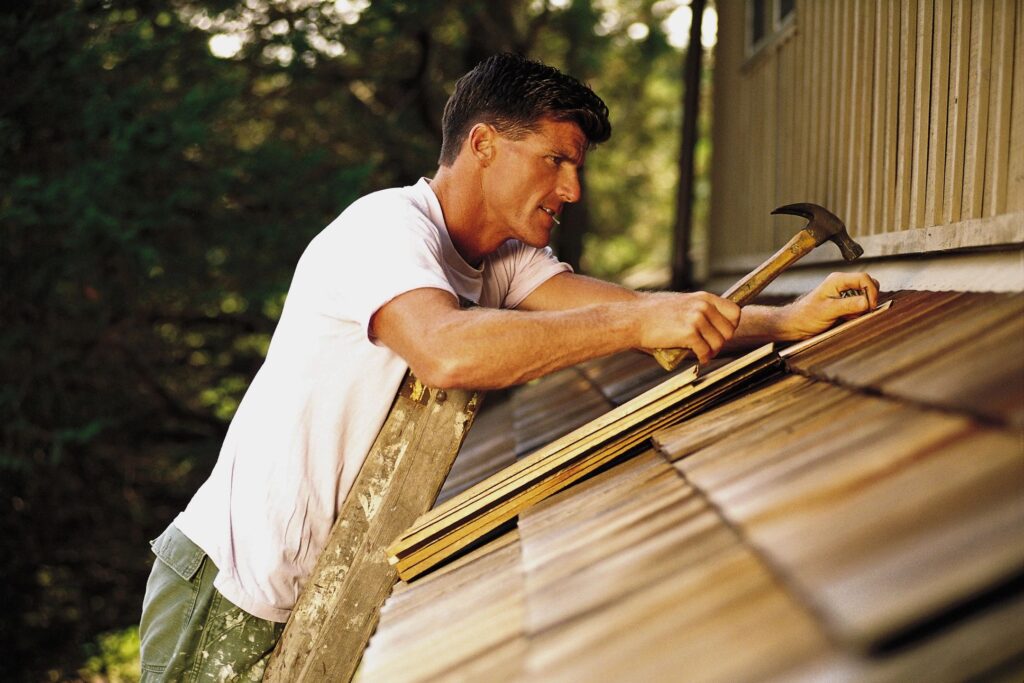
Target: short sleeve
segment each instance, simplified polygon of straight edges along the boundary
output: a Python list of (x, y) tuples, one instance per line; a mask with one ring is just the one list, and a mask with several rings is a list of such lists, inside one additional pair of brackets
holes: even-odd
[(571, 266), (558, 260), (550, 248), (534, 248), (517, 241), (508, 241), (488, 259), (484, 275), (484, 291), (482, 304), (504, 308), (516, 308), (539, 286), (555, 275), (565, 272), (572, 272)]
[(313, 291), (319, 290), (324, 314), (358, 323), (368, 334), (370, 319), (382, 306), (403, 293), (422, 288), (436, 288), (457, 295), (444, 274), (440, 243), (436, 230), (425, 217), (407, 204), (395, 208), (388, 206), (370, 206), (365, 202), (351, 207), (309, 246), (318, 251), (309, 258)]

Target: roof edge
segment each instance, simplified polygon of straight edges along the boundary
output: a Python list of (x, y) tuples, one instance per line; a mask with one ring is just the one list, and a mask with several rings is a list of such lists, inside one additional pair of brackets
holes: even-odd
[[(993, 216), (965, 220), (960, 222), (867, 235), (861, 234), (851, 225), (851, 234), (863, 248), (865, 258), (895, 257), (915, 255), (926, 256), (960, 250), (987, 248), (1024, 248), (1024, 212), (1011, 212)], [(741, 254), (715, 259), (711, 271), (716, 275), (748, 273), (772, 254), (767, 252)], [(833, 248), (825, 247), (814, 251), (801, 258), (801, 264), (817, 264), (842, 262), (839, 253)]]
[[(1024, 247), (1018, 247), (1011, 250), (985, 251), (888, 258), (862, 259), (853, 263), (836, 263), (814, 264), (789, 270), (777, 278), (762, 294), (769, 296), (791, 296), (810, 291), (829, 273), (836, 270), (852, 272), (867, 271), (880, 282), (882, 291), (914, 290), (992, 292), (1024, 292)], [(706, 284), (709, 291), (723, 291), (733, 284), (735, 276), (717, 275)]]

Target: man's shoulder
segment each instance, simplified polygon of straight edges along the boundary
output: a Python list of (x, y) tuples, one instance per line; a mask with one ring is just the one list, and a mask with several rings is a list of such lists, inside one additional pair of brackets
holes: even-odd
[(421, 184), (407, 186), (395, 187), (378, 190), (363, 196), (352, 204), (342, 213), (342, 217), (349, 213), (360, 216), (370, 215), (379, 217), (390, 216), (429, 216), (429, 206)]
[(422, 185), (418, 185), (390, 188), (375, 191), (365, 195), (348, 206), (324, 231), (329, 235), (359, 234), (365, 236), (388, 234), (396, 238), (403, 233), (413, 233), (423, 237), (437, 231), (429, 199), (425, 194)]

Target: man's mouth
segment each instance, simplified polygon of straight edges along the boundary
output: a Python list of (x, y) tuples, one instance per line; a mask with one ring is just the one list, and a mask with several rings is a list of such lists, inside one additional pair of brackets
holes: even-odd
[(539, 208), (550, 216), (556, 225), (560, 225), (560, 221), (556, 213), (552, 210), (546, 207), (542, 206)]

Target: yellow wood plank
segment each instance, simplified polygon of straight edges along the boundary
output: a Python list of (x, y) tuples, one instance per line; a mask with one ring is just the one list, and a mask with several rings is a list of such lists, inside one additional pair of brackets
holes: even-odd
[(429, 529), (457, 519), (476, 507), (496, 501), (512, 486), (527, 486), (537, 476), (583, 453), (589, 448), (602, 443), (608, 443), (617, 435), (703, 389), (723, 381), (745, 368), (771, 355), (771, 345), (767, 345), (697, 380), (693, 371), (672, 378), (559, 439), (452, 499), (423, 515), (403, 536), (404, 543), (413, 544), (428, 537), (430, 533)]
[[(777, 130), (773, 144), (776, 151), (775, 170), (775, 185), (770, 204), (771, 208), (798, 201), (795, 189), (793, 164), (794, 142), (797, 134), (794, 119), (794, 98), (799, 86), (795, 64), (795, 44), (792, 38), (779, 47), (777, 59), (778, 63), (775, 92), (775, 107), (777, 111)], [(768, 234), (772, 245), (780, 244), (782, 227), (778, 221), (768, 221)]]
[(864, 29), (859, 9), (862, 4), (859, 0), (850, 0), (845, 22), (846, 43), (844, 48), (848, 61), (845, 83), (847, 96), (845, 110), (847, 116), (844, 127), (847, 136), (844, 141), (841, 160), (840, 191), (842, 211), (841, 215), (850, 230), (855, 230), (859, 222), (856, 212), (857, 200), (857, 183), (859, 140), (861, 133), (862, 113), (860, 106), (863, 83), (860, 73)]
[(883, 8), (877, 8), (866, 2), (860, 2), (859, 6), (864, 34), (864, 44), (860, 67), (864, 85), (861, 95), (860, 109), (861, 117), (860, 162), (858, 168), (858, 183), (855, 234), (860, 235), (870, 234), (872, 220), (870, 214), (870, 206), (874, 199), (870, 194), (870, 182), (876, 143), (872, 121), (874, 91), (876, 87), (874, 64), (881, 59), (883, 54), (878, 45), (878, 39), (874, 17)]
[(982, 216), (993, 216), (1005, 212), (1008, 181), (1010, 140), (1010, 122), (1014, 60), (1013, 50), (1016, 7), (1014, 0), (995, 0), (996, 9), (992, 50), (992, 67), (989, 112), (989, 129), (987, 143), (985, 173), (985, 187)]
[(837, 120), (837, 105), (839, 94), (839, 76), (840, 54), (837, 48), (839, 35), (837, 3), (824, 3), (825, 8), (822, 14), (823, 38), (821, 53), (826, 59), (826, 68), (822, 74), (824, 79), (821, 92), (828, 93), (828, 98), (819, 109), (822, 120), (822, 144), (819, 151), (819, 162), (820, 202), (826, 206), (832, 205), (834, 199), (831, 195), (831, 175), (833, 171), (833, 160), (836, 148)]
[(711, 219), (716, 231), (716, 238), (710, 241), (710, 256), (712, 263), (717, 265), (724, 258), (740, 250), (737, 243), (731, 239), (733, 226), (744, 225), (745, 202), (736, 201), (736, 196), (747, 196), (745, 146), (735, 143), (747, 134), (743, 126), (747, 114), (745, 110), (746, 82), (742, 71), (743, 49), (743, 5), (739, 3), (727, 3), (718, 8), (719, 16), (718, 40), (714, 51), (715, 81), (712, 95), (714, 124), (712, 131), (715, 161), (710, 165), (713, 190), (711, 197)]
[[(724, 226), (731, 242), (735, 245), (740, 238), (741, 226), (747, 226), (750, 230), (755, 225), (752, 220), (752, 207), (756, 204), (758, 197), (757, 175), (759, 171), (759, 150), (749, 150), (750, 156), (739, 163), (740, 194), (748, 200), (736, 202), (739, 209), (738, 214), (739, 224)], [(759, 145), (757, 106), (757, 81), (755, 76), (748, 72), (743, 74), (742, 93), (740, 97), (742, 110), (740, 114), (740, 126), (737, 136), (747, 136), (754, 145)], [(753, 238), (749, 236), (745, 239), (748, 245)], [(734, 253), (730, 248), (730, 253)]]
[(779, 51), (773, 51), (765, 65), (761, 78), (762, 107), (766, 115), (762, 120), (761, 134), (762, 166), (761, 190), (762, 194), (761, 204), (753, 208), (757, 219), (748, 225), (757, 231), (761, 248), (766, 251), (773, 247), (774, 242), (771, 222), (767, 219), (771, 210), (777, 206), (776, 177), (778, 168), (777, 139), (779, 126), (778, 109), (776, 105), (778, 94), (778, 81)]
[(830, 195), (830, 203), (826, 205), (835, 213), (841, 217), (848, 218), (851, 208), (847, 194), (847, 189), (851, 180), (848, 166), (854, 137), (853, 132), (854, 118), (852, 109), (854, 101), (853, 83), (856, 37), (856, 33), (853, 29), (855, 20), (854, 0), (838, 0), (839, 10), (839, 40), (836, 44), (840, 50), (839, 91), (836, 143), (833, 154)]
[(1010, 146), (1009, 157), (1009, 172), (1007, 192), (1007, 213), (1024, 211), (1024, 68), (1020, 64), (1024, 57), (1024, 9), (1018, 1), (1016, 13), (1015, 45), (1013, 59), (1014, 68), (1012, 89)]
[(899, 97), (894, 212), (890, 230), (897, 231), (908, 229), (911, 225), (911, 192), (913, 169), (915, 102), (915, 80), (917, 69), (917, 25), (918, 21), (917, 0), (906, 0), (900, 4), (900, 46)]
[(982, 216), (993, 216), (1006, 212), (1010, 169), (1010, 107), (1013, 97), (1014, 47), (1014, 32), (1017, 6), (1014, 0), (995, 0), (995, 15), (993, 24), (991, 89), (988, 107), (988, 144), (985, 153), (985, 195), (982, 207)]
[(885, 60), (885, 72), (887, 76), (887, 86), (884, 92), (885, 129), (884, 160), (880, 189), (882, 212), (881, 219), (875, 233), (893, 232), (898, 229), (895, 207), (896, 188), (900, 180), (897, 176), (898, 138), (900, 98), (900, 47), (902, 31), (901, 20), (901, 4), (896, 0), (889, 0), (886, 8), (887, 22), (884, 28), (887, 42)]
[(862, 235), (874, 234), (881, 231), (885, 209), (884, 189), (885, 166), (887, 151), (885, 132), (888, 89), (891, 71), (887, 61), (889, 49), (896, 34), (888, 34), (888, 25), (891, 9), (890, 0), (880, 0), (874, 15), (871, 30), (873, 31), (875, 46), (869, 53), (872, 57), (872, 86), (869, 104), (871, 115), (871, 140), (868, 161), (868, 181), (865, 194), (866, 206), (863, 222), (860, 228)]
[(815, 82), (815, 67), (820, 61), (813, 48), (814, 13), (816, 9), (814, 4), (803, 4), (800, 8), (797, 27), (800, 48), (798, 54), (798, 64), (801, 74), (800, 89), (798, 93), (799, 101), (796, 106), (797, 114), (797, 133), (792, 142), (796, 152), (796, 172), (799, 176), (797, 185), (799, 196), (805, 201), (812, 201), (811, 149), (815, 139), (814, 123), (816, 119), (813, 106), (804, 100), (803, 93), (814, 92)]
[(967, 122), (963, 187), (963, 198), (961, 204), (961, 219), (982, 217), (988, 128), (993, 24), (993, 3), (989, 0), (973, 0), (972, 7)]
[[(778, 56), (779, 62), (777, 85), (776, 107), (778, 111), (778, 132), (775, 143), (777, 158), (776, 185), (772, 207), (796, 201), (794, 189), (792, 159), (795, 134), (793, 103), (795, 90), (798, 86), (795, 68), (795, 44), (791, 39), (779, 48)], [(772, 244), (779, 242), (777, 233), (772, 235)]]
[(792, 83), (790, 89), (788, 103), (790, 130), (787, 142), (788, 151), (789, 195), (805, 202), (806, 195), (803, 188), (802, 166), (800, 161), (801, 143), (805, 141), (807, 131), (803, 124), (803, 110), (801, 93), (805, 92), (805, 49), (806, 41), (802, 32), (797, 31), (790, 40), (791, 68)]
[(933, 26), (933, 5), (931, 0), (921, 0), (918, 6), (916, 71), (914, 81), (913, 142), (910, 195), (910, 219), (908, 228), (924, 227), (926, 188), (928, 167), (929, 113), (931, 102), (932, 51), (934, 35)]
[(848, 214), (846, 220), (848, 230), (854, 235), (865, 235), (870, 221), (867, 214), (868, 194), (870, 187), (871, 156), (873, 136), (872, 89), (876, 56), (874, 47), (875, 35), (875, 23), (873, 17), (880, 13), (878, 7), (870, 7), (868, 3), (858, 0), (852, 6), (852, 23), (853, 27), (851, 61), (851, 107), (850, 138), (846, 188)]
[[(827, 123), (828, 109), (828, 102), (817, 98), (812, 102), (807, 103), (810, 115), (812, 132), (807, 152), (808, 164), (808, 196), (810, 201), (824, 205), (826, 201), (825, 194), (825, 169), (823, 161), (827, 154), (828, 127)], [(830, 51), (824, 49), (826, 42), (826, 30), (825, 17), (831, 3), (809, 3), (807, 7), (811, 16), (812, 28), (811, 57), (812, 67), (811, 88), (809, 92), (828, 93), (830, 88)]]
[(948, 119), (949, 134), (947, 139), (941, 222), (947, 224), (961, 221), (962, 190), (964, 177), (969, 65), (970, 60), (971, 0), (955, 0), (951, 26), (951, 41), (950, 91)]
[(932, 59), (927, 173), (924, 190), (925, 198), (924, 226), (934, 226), (941, 222), (943, 213), (942, 204), (945, 175), (948, 121), (949, 77), (950, 56), (952, 0), (935, 0), (933, 11), (933, 42)]

